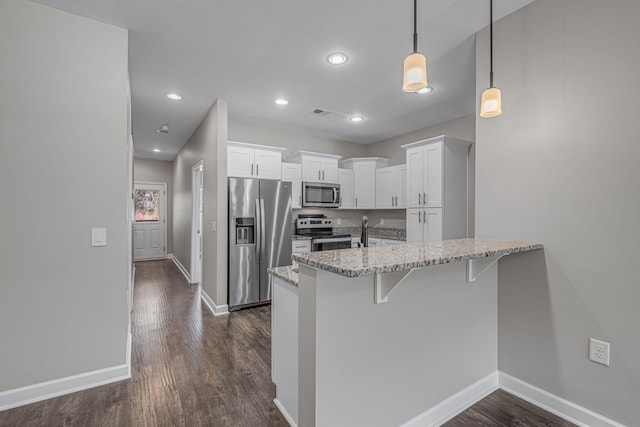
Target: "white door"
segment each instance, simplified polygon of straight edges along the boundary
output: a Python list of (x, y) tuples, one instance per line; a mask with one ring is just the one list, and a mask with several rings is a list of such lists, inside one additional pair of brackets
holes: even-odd
[(375, 203), (376, 208), (390, 208), (395, 207), (395, 181), (394, 183), (395, 175), (395, 168), (392, 167), (377, 169), (376, 174), (375, 188), (376, 192)]
[(332, 183), (339, 183), (338, 170), (338, 159), (322, 159), (321, 163), (322, 175), (321, 177), (323, 182)]
[(302, 176), (301, 165), (292, 163), (282, 163), (282, 181), (288, 182), (292, 182), (292, 209), (298, 209), (302, 207)]
[(308, 157), (303, 160), (302, 167), (303, 182), (321, 182), (321, 174), (322, 162), (320, 158), (316, 157)]
[(227, 173), (229, 177), (252, 178), (255, 172), (254, 157), (254, 150), (243, 147), (229, 146), (227, 150)]
[(422, 207), (422, 198), (424, 175), (424, 152), (423, 147), (414, 148), (408, 149), (406, 154), (407, 162), (406, 166), (407, 168), (407, 207)]
[(398, 208), (405, 208), (406, 206), (407, 170), (406, 165), (401, 165), (396, 167), (395, 180), (395, 190), (396, 202), (395, 206)]
[(256, 149), (254, 152), (255, 163), (256, 167), (254, 177), (262, 179), (270, 179), (279, 180), (281, 179), (282, 165), (282, 154), (278, 151), (262, 150)]
[(191, 251), (191, 283), (201, 283), (202, 273), (203, 234), (203, 209), (204, 205), (203, 192), (203, 160), (192, 167), (192, 228)]
[(134, 186), (134, 198), (135, 220), (133, 231), (134, 260), (156, 259), (165, 257), (165, 229), (166, 225), (165, 214), (166, 207), (165, 203), (166, 191), (166, 184), (162, 183), (145, 183), (137, 182)]
[(443, 156), (442, 143), (435, 143), (424, 147), (425, 149), (426, 181), (424, 185), (424, 189), (426, 200), (422, 203), (428, 207), (442, 207), (442, 174), (443, 170), (442, 166), (443, 162)]
[(363, 209), (375, 208), (375, 164), (372, 162), (354, 162), (354, 184), (356, 203), (356, 208)]
[(350, 209), (354, 208), (355, 204), (354, 191), (354, 185), (353, 170), (347, 169), (339, 169), (339, 174), (340, 196), (341, 199), (340, 204), (340, 208), (345, 209)]
[(422, 221), (422, 209), (407, 209), (406, 214), (406, 222), (407, 228), (406, 235), (407, 243), (424, 243), (424, 229)]
[(435, 209), (429, 209), (423, 210), (423, 220), (425, 227), (426, 232), (424, 238), (425, 242), (438, 241), (442, 240), (442, 232), (443, 228), (442, 217), (442, 209), (437, 208)]

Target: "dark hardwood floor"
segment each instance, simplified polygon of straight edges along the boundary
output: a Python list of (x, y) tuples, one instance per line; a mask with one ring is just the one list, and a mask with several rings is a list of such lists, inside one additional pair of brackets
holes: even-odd
[[(201, 304), (198, 287), (189, 286), (172, 261), (137, 262), (133, 320), (132, 379), (0, 412), (0, 426), (252, 426), (289, 426), (272, 402), (276, 392), (270, 377), (270, 307), (266, 306), (235, 312), (227, 316), (215, 317)], [(573, 425), (499, 390), (446, 424), (447, 427), (473, 426), (502, 427), (568, 426)]]

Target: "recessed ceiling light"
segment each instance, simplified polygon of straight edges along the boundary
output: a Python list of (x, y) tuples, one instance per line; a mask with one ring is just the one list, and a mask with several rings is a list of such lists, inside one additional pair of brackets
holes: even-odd
[(350, 121), (355, 123), (362, 122), (364, 119), (364, 117), (359, 115), (354, 115), (349, 118)]
[(340, 52), (336, 52), (329, 54), (326, 58), (327, 62), (332, 65), (341, 65), (346, 63), (349, 59), (348, 55), (344, 53)]
[(172, 100), (182, 100), (182, 96), (179, 95), (174, 93), (171, 93), (167, 94), (167, 97)]
[(160, 125), (162, 126), (158, 129), (157, 130), (158, 133), (167, 133), (169, 132), (169, 128), (168, 125)]
[(418, 94), (427, 94), (433, 91), (433, 88), (430, 86), (426, 86), (426, 87), (419, 90), (414, 93)]
[(280, 98), (278, 99), (276, 99), (275, 102), (278, 105), (286, 105), (288, 104), (288, 100)]
[(152, 151), (156, 153), (160, 153), (161, 151), (160, 149), (156, 148), (155, 147)]

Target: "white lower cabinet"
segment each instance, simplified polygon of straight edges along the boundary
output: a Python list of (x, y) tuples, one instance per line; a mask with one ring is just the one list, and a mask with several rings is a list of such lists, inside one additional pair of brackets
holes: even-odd
[(407, 229), (407, 243), (422, 243), (432, 241), (438, 241), (443, 239), (443, 229), (442, 208), (425, 208), (423, 209), (407, 209), (406, 217)]

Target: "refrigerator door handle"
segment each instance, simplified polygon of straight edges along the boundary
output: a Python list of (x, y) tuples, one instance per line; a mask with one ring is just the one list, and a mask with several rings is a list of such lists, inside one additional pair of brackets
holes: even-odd
[(258, 261), (259, 259), (262, 233), (260, 225), (261, 223), (261, 218), (260, 199), (256, 199), (255, 201), (256, 233), (256, 237), (255, 251), (258, 255)]
[(260, 251), (261, 255), (264, 255), (266, 250), (265, 245), (265, 239), (266, 241), (265, 232), (266, 227), (265, 220), (265, 216), (264, 199), (260, 199), (259, 201), (260, 205), (260, 222), (259, 222), (261, 238), (260, 236)]

